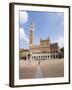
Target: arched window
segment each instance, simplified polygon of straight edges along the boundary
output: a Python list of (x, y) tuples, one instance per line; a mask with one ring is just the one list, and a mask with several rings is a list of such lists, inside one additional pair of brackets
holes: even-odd
[(34, 58), (35, 60), (35, 55)]
[(51, 57), (52, 59), (52, 54)]
[(40, 55), (39, 58), (40, 60)]
[(33, 60), (33, 55), (32, 58)]
[(58, 58), (57, 54), (56, 57), (57, 58)]
[(55, 55), (53, 55), (54, 60), (55, 59)]
[(49, 59), (49, 56), (48, 57)]
[(47, 59), (47, 56), (46, 57)]

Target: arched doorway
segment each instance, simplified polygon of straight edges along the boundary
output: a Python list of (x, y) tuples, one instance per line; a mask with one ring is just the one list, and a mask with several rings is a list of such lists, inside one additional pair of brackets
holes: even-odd
[(26, 57), (23, 57), (24, 60), (26, 60)]
[(55, 59), (55, 55), (53, 55), (54, 60)]
[(28, 56), (28, 60), (30, 60), (30, 56), (31, 56), (29, 52)]
[(33, 54), (29, 53), (27, 55), (27, 60), (31, 60), (32, 59), (32, 55)]

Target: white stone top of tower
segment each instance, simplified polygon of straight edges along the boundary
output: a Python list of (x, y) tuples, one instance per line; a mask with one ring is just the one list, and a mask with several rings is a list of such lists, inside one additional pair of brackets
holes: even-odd
[(33, 19), (32, 22), (30, 24), (30, 30), (35, 31), (35, 23)]

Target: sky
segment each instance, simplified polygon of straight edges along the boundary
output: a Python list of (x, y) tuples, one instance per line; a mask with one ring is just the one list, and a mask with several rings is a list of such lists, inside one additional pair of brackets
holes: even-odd
[(39, 44), (40, 38), (43, 39), (48, 39), (46, 38), (50, 37), (51, 43), (58, 42), (58, 45), (61, 47), (65, 46), (64, 45), (64, 13), (62, 12), (45, 12), (41, 11), (43, 12), (39, 11), (19, 11), (19, 35), (20, 33), (19, 42), (20, 43), (19, 46), (21, 48), (29, 48), (29, 31), (30, 33), (29, 29), (30, 23), (34, 20), (35, 25), (34, 38), (34, 43), (35, 45)]

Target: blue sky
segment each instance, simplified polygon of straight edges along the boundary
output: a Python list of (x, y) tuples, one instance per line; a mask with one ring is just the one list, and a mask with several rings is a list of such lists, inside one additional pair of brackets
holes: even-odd
[(44, 39), (48, 39), (46, 38), (50, 37), (51, 43), (54, 42), (58, 42), (58, 43), (61, 48), (64, 44), (64, 13), (60, 12), (56, 13), (58, 12), (45, 12), (31, 11), (20, 11), (19, 15), (20, 23), (20, 30), (19, 28), (20, 32), (20, 48), (28, 48), (29, 46), (29, 26), (33, 19), (35, 21), (35, 25), (34, 38), (34, 44), (39, 44), (39, 42), (40, 38)]

